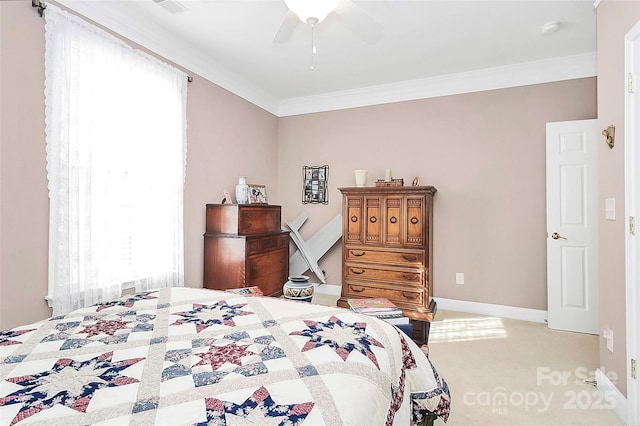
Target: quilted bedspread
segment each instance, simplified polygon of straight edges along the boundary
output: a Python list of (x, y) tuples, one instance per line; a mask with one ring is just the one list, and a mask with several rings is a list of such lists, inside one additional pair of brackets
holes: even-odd
[(420, 423), (431, 412), (446, 420), (449, 412), (449, 390), (428, 359), (412, 341), (386, 322), (342, 309), (266, 297), (245, 296), (210, 290), (189, 288), (167, 288), (133, 295), (0, 333), (0, 424), (118, 425), (122, 424), (309, 425), (406, 425)]

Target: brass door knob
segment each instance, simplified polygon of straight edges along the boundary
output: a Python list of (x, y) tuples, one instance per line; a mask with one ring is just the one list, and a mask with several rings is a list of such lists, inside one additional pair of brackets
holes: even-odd
[(554, 232), (551, 236), (552, 238), (557, 240), (558, 239), (562, 239), (566, 240), (568, 239), (564, 237), (559, 234), (560, 233)]

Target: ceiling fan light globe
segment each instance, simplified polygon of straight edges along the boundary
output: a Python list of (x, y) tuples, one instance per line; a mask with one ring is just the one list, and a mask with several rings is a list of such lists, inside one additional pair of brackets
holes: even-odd
[(302, 22), (309, 23), (316, 21), (313, 23), (318, 23), (324, 20), (328, 14), (335, 10), (338, 4), (338, 0), (285, 0), (285, 3), (290, 10), (295, 13)]

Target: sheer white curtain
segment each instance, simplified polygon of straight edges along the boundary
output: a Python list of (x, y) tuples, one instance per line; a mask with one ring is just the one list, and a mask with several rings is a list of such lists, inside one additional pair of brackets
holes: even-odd
[(56, 315), (120, 296), (122, 287), (134, 286), (138, 291), (160, 287), (184, 286), (183, 218), (183, 195), (186, 154), (186, 94), (187, 76), (182, 72), (140, 51), (134, 49), (102, 30), (50, 4), (46, 8), (45, 95), (46, 144), (50, 202), (49, 267), (49, 299)]

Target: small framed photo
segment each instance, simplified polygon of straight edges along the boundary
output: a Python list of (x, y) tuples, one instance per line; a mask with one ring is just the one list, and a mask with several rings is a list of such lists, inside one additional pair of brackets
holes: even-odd
[(248, 184), (248, 204), (267, 204), (267, 199), (266, 188), (264, 185)]

